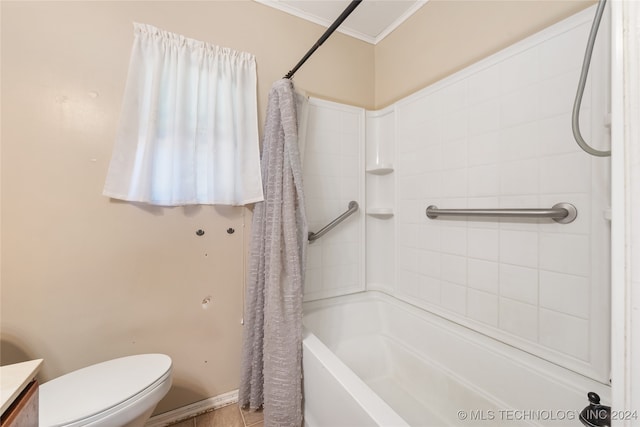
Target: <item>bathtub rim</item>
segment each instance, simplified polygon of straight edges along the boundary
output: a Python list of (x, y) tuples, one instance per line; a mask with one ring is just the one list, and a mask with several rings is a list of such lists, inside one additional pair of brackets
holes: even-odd
[(386, 402), (377, 394), (315, 335), (305, 327), (303, 327), (303, 352), (308, 351), (321, 362), (328, 374), (332, 376), (364, 411), (380, 426), (409, 427), (411, 426)]

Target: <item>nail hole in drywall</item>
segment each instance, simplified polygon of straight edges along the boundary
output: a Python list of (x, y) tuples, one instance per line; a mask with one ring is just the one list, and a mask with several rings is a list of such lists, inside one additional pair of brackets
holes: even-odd
[(211, 302), (212, 297), (209, 295), (204, 298), (201, 303), (203, 309), (208, 309)]

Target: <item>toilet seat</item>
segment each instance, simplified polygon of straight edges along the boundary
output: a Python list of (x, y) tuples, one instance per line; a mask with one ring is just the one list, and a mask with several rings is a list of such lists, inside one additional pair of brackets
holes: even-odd
[(170, 386), (171, 360), (168, 356), (160, 354), (143, 354), (111, 360), (80, 369), (40, 385), (40, 425), (49, 427), (99, 424), (99, 421), (107, 417), (116, 416), (119, 411), (124, 411), (134, 403), (160, 391), (164, 394)]

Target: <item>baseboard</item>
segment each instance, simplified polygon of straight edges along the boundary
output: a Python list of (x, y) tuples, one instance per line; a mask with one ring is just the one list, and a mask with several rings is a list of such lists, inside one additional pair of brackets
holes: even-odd
[(213, 397), (182, 407), (151, 417), (145, 424), (145, 427), (162, 427), (196, 416), (200, 414), (238, 402), (238, 390), (236, 390)]

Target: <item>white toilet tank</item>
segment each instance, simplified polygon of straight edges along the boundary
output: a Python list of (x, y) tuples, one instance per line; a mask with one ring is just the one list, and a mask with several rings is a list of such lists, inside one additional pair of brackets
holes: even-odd
[(77, 370), (40, 385), (39, 420), (40, 427), (66, 426), (124, 426), (143, 425), (159, 401), (168, 391), (171, 385), (171, 372), (172, 362), (169, 356), (161, 354), (142, 354), (114, 359)]

